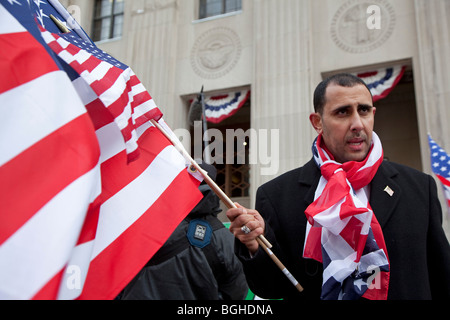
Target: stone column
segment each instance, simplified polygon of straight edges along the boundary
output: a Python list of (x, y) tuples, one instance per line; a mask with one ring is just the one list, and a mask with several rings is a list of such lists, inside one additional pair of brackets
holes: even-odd
[[(313, 137), (308, 118), (312, 108), (310, 81), (311, 40), (310, 5), (310, 0), (285, 0), (281, 1), (263, 0), (255, 0), (253, 4), (254, 8), (254, 64), (253, 68), (251, 126), (258, 133), (258, 144), (251, 142), (251, 151), (259, 160), (257, 165), (252, 166), (251, 177), (252, 189), (256, 191), (257, 186), (293, 168), (300, 166), (310, 159), (310, 147)], [(267, 140), (270, 144), (264, 143), (264, 129), (267, 129)], [(265, 159), (259, 155), (268, 155), (266, 164), (260, 162)], [(277, 132), (279, 140), (275, 134), (270, 135)]]
[[(448, 61), (450, 54), (450, 24), (449, 20), (450, 12), (450, 1), (444, 0), (415, 0), (415, 7), (417, 26), (418, 46), (421, 81), (416, 83), (420, 86), (420, 94), (417, 98), (424, 107), (423, 113), (426, 123), (426, 131), (422, 130), (421, 138), (423, 154), (428, 157), (423, 161), (429, 165), (424, 168), (430, 168), (429, 152), (427, 139), (425, 133), (429, 132), (435, 141), (449, 153), (450, 151), (450, 109), (448, 105), (450, 98), (450, 65)], [(438, 181), (439, 191), (441, 196), (444, 220), (444, 227), (447, 233), (447, 237), (450, 238), (450, 225), (449, 218), (450, 214), (447, 210), (445, 201)]]

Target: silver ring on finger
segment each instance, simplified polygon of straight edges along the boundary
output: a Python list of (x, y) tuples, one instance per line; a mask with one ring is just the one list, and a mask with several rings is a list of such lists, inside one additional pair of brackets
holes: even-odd
[(244, 224), (241, 228), (241, 232), (242, 231), (246, 234), (250, 233), (252, 231), (245, 225)]

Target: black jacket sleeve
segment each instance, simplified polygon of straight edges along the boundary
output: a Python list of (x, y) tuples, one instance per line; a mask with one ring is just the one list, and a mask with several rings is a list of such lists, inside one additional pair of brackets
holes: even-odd
[(429, 176), (430, 204), (430, 209), (428, 239), (427, 243), (428, 263), (431, 292), (433, 299), (450, 299), (450, 246), (442, 227), (442, 213), (440, 204), (437, 195), (437, 190), (435, 181)]

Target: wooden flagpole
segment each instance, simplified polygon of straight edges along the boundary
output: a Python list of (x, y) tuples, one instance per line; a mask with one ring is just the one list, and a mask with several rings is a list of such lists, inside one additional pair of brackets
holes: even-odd
[[(229, 209), (238, 207), (235, 204), (220, 188), (208, 175), (198, 164), (195, 160), (192, 159), (190, 155), (180, 143), (170, 135), (166, 131), (158, 122), (152, 119), (150, 121), (177, 149), (186, 159), (190, 161), (192, 166), (201, 173), (205, 181)], [(303, 291), (303, 287), (300, 284), (281, 262), (271, 250), (272, 246), (268, 240), (262, 235), (261, 235), (256, 238), (258, 243), (270, 257), (273, 261), (286, 276), (295, 287), (301, 292)]]

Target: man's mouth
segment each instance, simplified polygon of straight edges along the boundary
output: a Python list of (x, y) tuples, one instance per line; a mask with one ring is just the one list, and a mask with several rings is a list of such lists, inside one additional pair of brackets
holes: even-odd
[(362, 147), (365, 141), (364, 139), (360, 138), (356, 139), (352, 139), (348, 140), (347, 144), (349, 145), (351, 149), (355, 151), (359, 151)]

